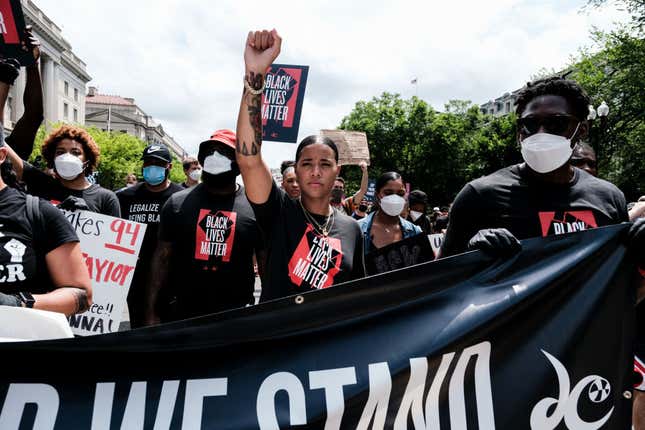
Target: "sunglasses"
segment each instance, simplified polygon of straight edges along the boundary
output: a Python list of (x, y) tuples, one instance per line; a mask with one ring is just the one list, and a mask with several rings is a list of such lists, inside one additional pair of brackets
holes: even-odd
[(571, 115), (550, 115), (552, 116), (541, 117), (529, 116), (518, 119), (518, 122), (520, 133), (525, 136), (529, 136), (537, 133), (542, 127), (547, 133), (559, 135), (563, 135), (567, 132), (571, 125), (578, 122), (577, 118)]
[(597, 161), (592, 160), (584, 158), (578, 158), (572, 157), (570, 160), (570, 164), (576, 167), (581, 167), (585, 165), (586, 165), (590, 168), (597, 168)]

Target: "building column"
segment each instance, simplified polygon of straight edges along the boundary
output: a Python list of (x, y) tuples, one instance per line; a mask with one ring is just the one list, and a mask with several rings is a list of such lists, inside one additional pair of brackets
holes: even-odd
[(50, 122), (54, 122), (58, 120), (56, 102), (56, 91), (55, 68), (55, 64), (50, 56), (41, 56), (41, 67), (44, 102), (44, 109), (45, 123)]

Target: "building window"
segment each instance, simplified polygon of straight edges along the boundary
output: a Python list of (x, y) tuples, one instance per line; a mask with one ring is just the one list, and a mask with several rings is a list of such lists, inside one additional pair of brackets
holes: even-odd
[(78, 111), (75, 107), (73, 110), (73, 118), (74, 122), (78, 122)]
[(64, 81), (64, 95), (67, 96), (69, 95), (69, 83), (66, 81)]
[(79, 92), (77, 88), (74, 88), (74, 100), (78, 102), (78, 98)]
[(63, 106), (64, 108), (64, 114), (63, 112), (64, 119), (68, 119), (69, 113), (69, 105), (66, 103), (65, 102)]
[(506, 113), (509, 113), (511, 110), (511, 102), (509, 101), (510, 102), (506, 102)]

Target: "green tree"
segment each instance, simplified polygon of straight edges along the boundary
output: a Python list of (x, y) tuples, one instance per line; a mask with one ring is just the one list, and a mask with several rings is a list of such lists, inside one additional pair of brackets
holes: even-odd
[[(364, 131), (367, 135), (371, 157), (370, 176), (375, 177), (386, 171), (397, 170), (412, 187), (422, 189), (428, 193), (433, 204), (448, 204), (465, 183), (470, 180), (517, 161), (519, 155), (515, 141), (514, 117), (496, 118), (482, 114), (477, 106), (468, 101), (452, 100), (446, 104), (444, 112), (437, 112), (424, 101), (416, 97), (404, 101), (398, 94), (383, 93), (380, 97), (374, 97), (370, 102), (359, 101), (351, 112), (342, 121), (339, 128), (349, 130)], [(350, 179), (350, 189), (355, 188), (360, 176), (358, 169), (354, 169), (345, 176)]]
[[(100, 149), (100, 159), (98, 167), (98, 182), (104, 187), (110, 189), (119, 189), (125, 185), (125, 178), (128, 173), (135, 173), (140, 179), (142, 167), (141, 155), (147, 143), (140, 139), (125, 133), (104, 131), (95, 127), (85, 128), (95, 141)], [(43, 125), (39, 130), (36, 137), (33, 151), (30, 157), (30, 161), (37, 164), (41, 163), (40, 152), (41, 146), (48, 133)], [(170, 176), (171, 181), (179, 183), (184, 181), (185, 177), (180, 160), (173, 155), (173, 161)], [(61, 124), (53, 124), (54, 128)]]
[(583, 51), (572, 66), (572, 78), (581, 84), (590, 95), (593, 105), (598, 106), (603, 100), (609, 105), (610, 113), (604, 122), (597, 118), (591, 128), (591, 140), (597, 152), (599, 163), (599, 174), (616, 185), (632, 200), (645, 193), (645, 133), (645, 57), (645, 40), (624, 27), (609, 33), (596, 31), (592, 33), (596, 46), (597, 52)]

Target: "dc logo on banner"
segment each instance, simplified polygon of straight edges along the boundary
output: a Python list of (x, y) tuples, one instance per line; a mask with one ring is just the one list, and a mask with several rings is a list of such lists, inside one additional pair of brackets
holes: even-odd
[(591, 401), (595, 403), (600, 403), (607, 399), (611, 391), (610, 383), (606, 379), (601, 377), (597, 377), (597, 379), (590, 384), (588, 393)]
[[(588, 386), (587, 393), (590, 401), (594, 403), (600, 403), (608, 399), (611, 391), (609, 380), (597, 375), (589, 375), (580, 380), (570, 392), (570, 380), (567, 369), (553, 356), (546, 351), (542, 350), (556, 372), (559, 384), (559, 394), (557, 399), (549, 397), (540, 400), (533, 408), (530, 418), (530, 425), (532, 430), (554, 430), (564, 420), (566, 427), (570, 430), (596, 430), (602, 427), (609, 419), (613, 413), (614, 407), (600, 420), (593, 422), (586, 422), (578, 415), (578, 404), (583, 390)], [(548, 411), (555, 405), (555, 409), (549, 417)]]

